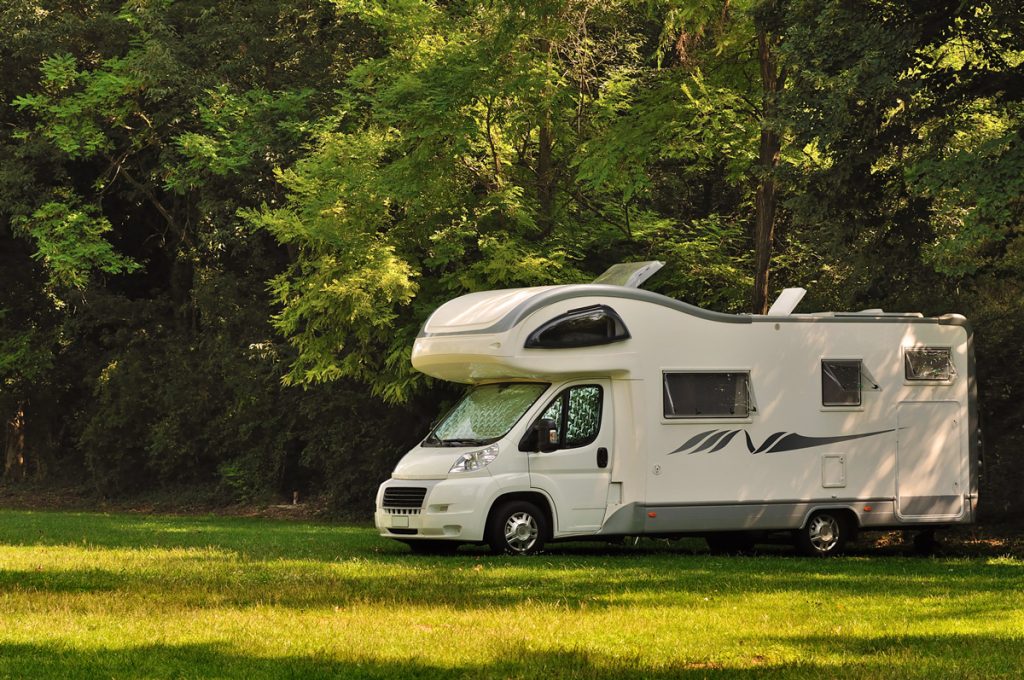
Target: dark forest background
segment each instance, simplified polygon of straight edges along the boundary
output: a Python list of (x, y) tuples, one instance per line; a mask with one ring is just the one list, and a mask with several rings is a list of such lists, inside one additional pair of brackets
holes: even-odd
[(106, 499), (196, 487), (227, 503), (316, 496), (336, 513), (367, 515), (376, 485), (458, 391), (416, 374), (408, 363), (412, 340), (429, 311), (452, 296), (479, 289), (587, 281), (614, 262), (660, 258), (668, 263), (648, 287), (701, 306), (727, 312), (758, 312), (787, 284), (809, 289), (801, 310), (875, 308), (967, 315), (974, 325), (986, 446), (982, 506), (987, 518), (1021, 520), (1024, 371), (1024, 14), (1018, 0), (713, 0), (324, 1), (318, 0), (5, 0), (0, 7), (0, 416), (5, 427), (3, 485), (81, 486)]

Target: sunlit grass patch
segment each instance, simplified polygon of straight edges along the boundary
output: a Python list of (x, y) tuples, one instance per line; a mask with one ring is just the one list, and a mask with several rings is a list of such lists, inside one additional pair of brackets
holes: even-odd
[(535, 558), (492, 557), (477, 549), (449, 557), (418, 557), (399, 544), (378, 538), (370, 527), (230, 518), (189, 518), (77, 513), (0, 512), (0, 677), (357, 677), (576, 678), (749, 676), (828, 677), (1019, 677), (1024, 664), (1024, 563), (1014, 557), (932, 559), (880, 556), (811, 560), (782, 554), (748, 558), (713, 557), (687, 543), (683, 549), (648, 541), (638, 547), (558, 546)]

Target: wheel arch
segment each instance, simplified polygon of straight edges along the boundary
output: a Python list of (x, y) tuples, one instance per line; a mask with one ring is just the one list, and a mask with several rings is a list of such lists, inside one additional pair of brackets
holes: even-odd
[(848, 529), (855, 535), (861, 528), (860, 517), (854, 508), (847, 504), (822, 504), (810, 507), (805, 513), (799, 526), (800, 530), (806, 528), (812, 516), (817, 513), (825, 511), (834, 513), (843, 517), (847, 524)]
[(499, 495), (491, 502), (484, 525), (485, 529), (483, 538), (486, 543), (490, 539), (489, 532), (493, 516), (497, 508), (508, 501), (523, 501), (532, 503), (538, 507), (544, 514), (547, 526), (547, 535), (543, 537), (545, 541), (550, 541), (555, 533), (555, 516), (552, 503), (546, 495), (539, 491), (521, 491), (506, 493)]

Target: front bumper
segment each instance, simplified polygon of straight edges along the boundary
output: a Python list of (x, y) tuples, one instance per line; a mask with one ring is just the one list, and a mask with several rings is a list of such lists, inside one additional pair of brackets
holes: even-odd
[[(433, 539), (443, 539), (466, 542), (483, 542), (487, 516), (491, 501), (497, 496), (499, 488), (493, 478), (488, 475), (453, 479), (429, 480), (390, 479), (382, 484), (377, 494), (375, 516), (375, 524), (381, 536), (402, 540)], [(388, 488), (405, 490), (420, 488), (425, 490), (421, 507), (384, 507), (383, 500)]]

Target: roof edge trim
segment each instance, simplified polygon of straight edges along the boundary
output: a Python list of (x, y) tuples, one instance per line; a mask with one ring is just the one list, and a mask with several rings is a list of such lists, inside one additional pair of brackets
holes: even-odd
[(457, 331), (434, 333), (427, 333), (422, 327), (418, 337), (437, 337), (455, 335), (492, 334), (508, 331), (523, 319), (541, 308), (557, 302), (576, 298), (589, 297), (614, 298), (640, 301), (658, 305), (692, 316), (715, 322), (747, 324), (752, 323), (752, 317), (748, 315), (736, 315), (708, 310), (646, 290), (613, 285), (595, 284), (577, 284), (561, 286), (539, 293), (512, 309), (499, 321), (486, 328), (467, 331)]

